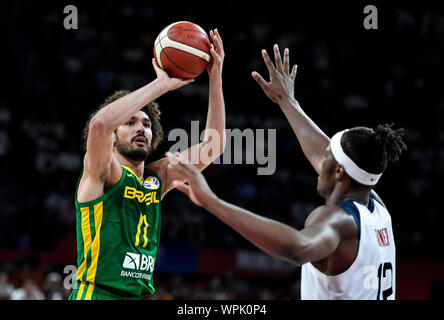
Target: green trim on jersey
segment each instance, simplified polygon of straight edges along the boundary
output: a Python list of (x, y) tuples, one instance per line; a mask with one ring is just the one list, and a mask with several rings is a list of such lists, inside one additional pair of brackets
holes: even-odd
[(102, 296), (122, 298), (143, 298), (155, 292), (153, 284), (153, 272), (160, 238), (161, 222), (161, 201), (162, 185), (158, 176), (152, 171), (145, 168), (143, 181), (128, 167), (122, 166), (122, 175), (118, 183), (100, 197), (92, 201), (81, 203), (77, 201), (78, 183), (76, 188), (75, 205), (76, 209), (77, 259), (78, 268), (77, 273), (77, 280), (78, 288), (71, 294), (70, 299), (93, 299), (95, 294)]

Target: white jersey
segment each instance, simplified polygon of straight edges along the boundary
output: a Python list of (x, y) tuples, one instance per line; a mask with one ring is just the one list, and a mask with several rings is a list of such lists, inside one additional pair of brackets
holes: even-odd
[(395, 300), (395, 292), (396, 269), (395, 260), (395, 245), (392, 228), (391, 218), (386, 208), (370, 197), (370, 202), (368, 208), (359, 201), (347, 200), (337, 205), (353, 215), (360, 231), (360, 237), (358, 253), (353, 263), (345, 272), (334, 276), (328, 276), (318, 270), (309, 262), (302, 265), (301, 286), (301, 299), (308, 300)]

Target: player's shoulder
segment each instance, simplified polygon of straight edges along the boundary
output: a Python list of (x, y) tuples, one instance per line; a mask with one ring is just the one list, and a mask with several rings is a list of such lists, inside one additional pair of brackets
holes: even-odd
[(122, 169), (118, 161), (113, 156), (109, 164), (105, 166), (99, 168), (91, 164), (91, 159), (90, 155), (86, 154), (85, 153), (82, 170), (81, 177), (82, 180), (96, 181), (102, 185), (106, 185), (111, 184), (119, 180), (122, 174)]
[(347, 238), (351, 236), (356, 236), (358, 229), (356, 222), (354, 217), (347, 212), (342, 208), (336, 205), (327, 204), (318, 207), (312, 211), (306, 220), (305, 227), (316, 224), (322, 224), (327, 225), (331, 228), (337, 231), (342, 237)]
[(345, 222), (346, 224), (349, 220), (349, 215), (340, 207), (336, 205), (326, 204), (318, 207), (313, 210), (309, 215), (306, 220), (305, 225), (306, 227), (312, 224), (317, 223), (328, 223), (334, 225), (340, 224)]

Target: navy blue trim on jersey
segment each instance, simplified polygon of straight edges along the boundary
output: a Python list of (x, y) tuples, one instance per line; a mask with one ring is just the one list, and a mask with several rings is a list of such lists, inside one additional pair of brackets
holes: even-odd
[(374, 200), (372, 197), (369, 197), (369, 203), (368, 208), (371, 214), (372, 213), (373, 213), (375, 207)]
[(355, 204), (354, 205), (354, 200), (346, 200), (336, 205), (342, 208), (350, 214), (352, 215), (358, 227), (359, 234), (359, 236), (361, 231), (360, 216), (359, 211)]
[[(367, 207), (367, 209), (371, 212), (369, 213), (373, 213), (375, 207), (374, 200), (372, 197), (369, 197), (369, 203)], [(355, 199), (356, 200), (352, 200), (357, 202), (364, 206), (366, 205), (364, 203), (360, 201)]]

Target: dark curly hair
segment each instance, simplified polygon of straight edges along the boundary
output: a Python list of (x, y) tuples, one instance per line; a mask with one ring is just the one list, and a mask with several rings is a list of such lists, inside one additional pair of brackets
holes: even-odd
[(345, 132), (341, 139), (341, 145), (345, 153), (362, 169), (373, 174), (381, 174), (386, 168), (388, 163), (398, 161), (400, 156), (403, 151), (407, 150), (407, 147), (403, 140), (404, 128), (392, 129), (394, 123), (379, 125), (374, 130), (366, 127), (356, 127)]
[[(164, 135), (163, 129), (160, 122), (160, 117), (161, 113), (159, 109), (159, 105), (156, 101), (152, 101), (143, 107), (141, 110), (147, 114), (152, 124), (151, 128), (152, 132), (152, 138), (151, 147), (153, 151), (156, 150), (160, 143), (163, 141)], [(89, 126), (92, 119), (97, 113), (100, 110), (111, 103), (125, 96), (131, 92), (124, 90), (118, 90), (106, 98), (104, 102), (100, 105), (96, 111), (92, 113), (86, 123), (84, 128), (82, 132), (82, 137), (84, 149), (86, 150), (86, 146), (89, 130)]]

